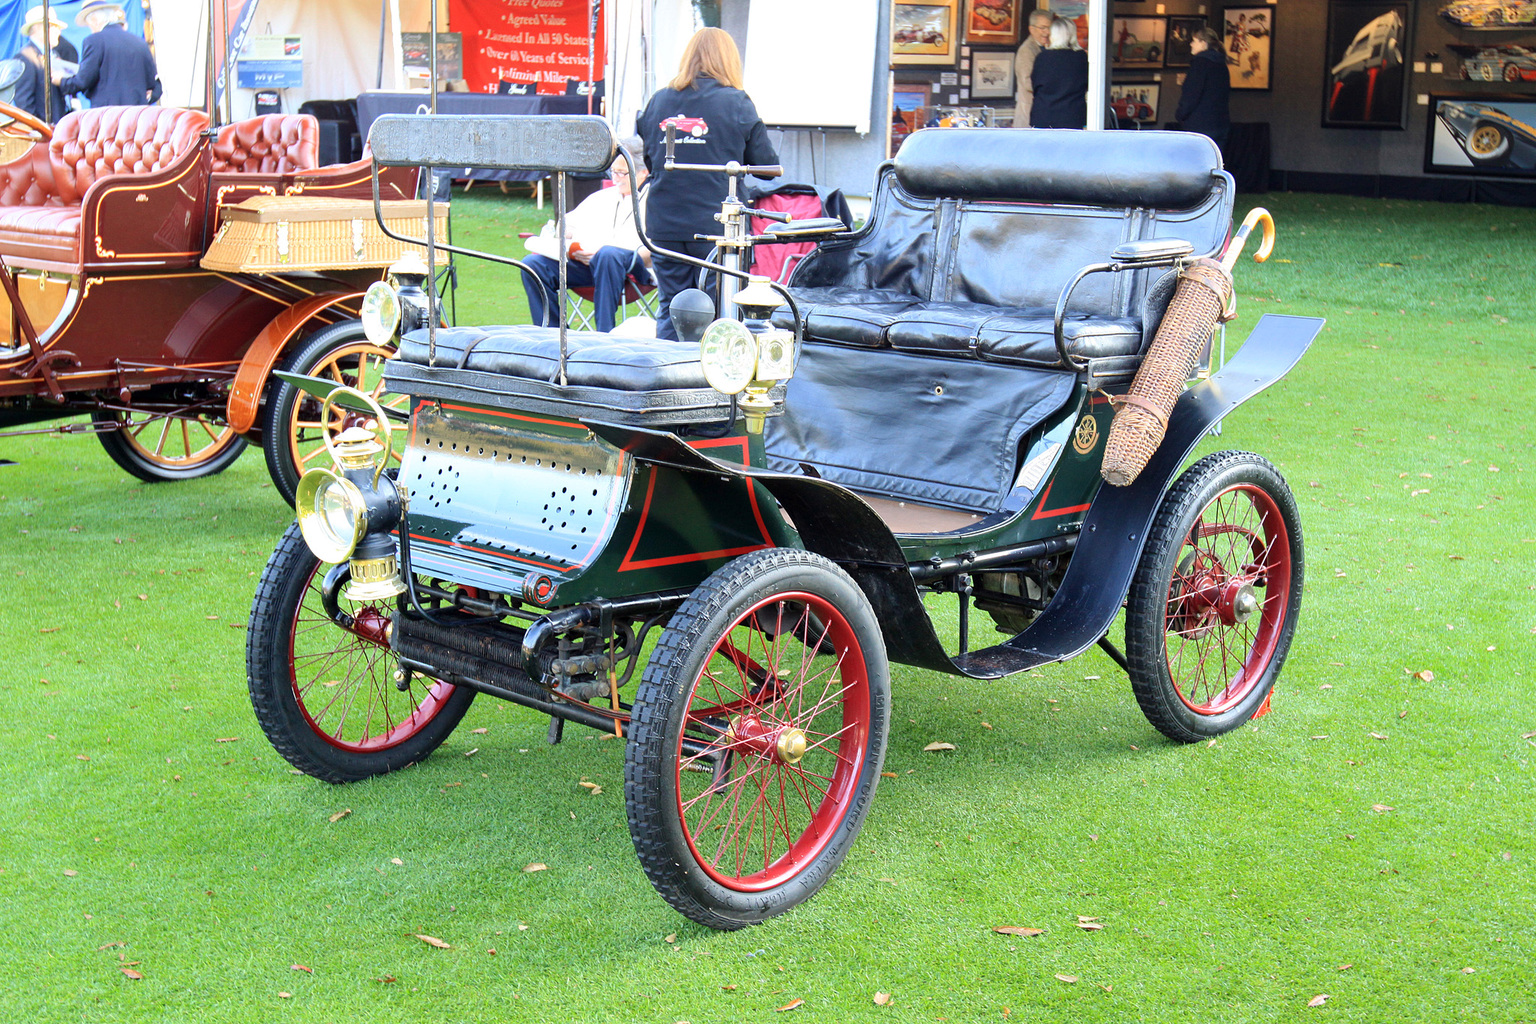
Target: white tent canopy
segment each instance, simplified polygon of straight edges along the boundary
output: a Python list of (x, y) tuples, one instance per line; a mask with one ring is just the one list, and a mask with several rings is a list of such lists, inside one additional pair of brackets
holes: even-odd
[[(431, 0), (258, 0), (251, 26), (252, 33), (300, 36), (303, 43), (303, 87), (283, 90), (284, 109), (291, 111), (310, 99), (347, 99), (371, 88), (398, 89), (403, 87), (400, 31), (429, 31)], [(209, 0), (153, 0), (157, 60), (164, 89), (163, 104), (173, 106), (203, 107)], [(252, 115), (254, 90), (235, 88), (234, 67), (230, 69), (234, 118)], [(383, 81), (379, 80), (381, 17), (384, 23)], [(446, 30), (446, 0), (441, 0), (438, 28)]]

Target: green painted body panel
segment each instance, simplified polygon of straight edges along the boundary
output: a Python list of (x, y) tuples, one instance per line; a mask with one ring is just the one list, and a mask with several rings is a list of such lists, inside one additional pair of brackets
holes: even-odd
[[(413, 571), (514, 595), (538, 593), (538, 603), (551, 607), (695, 586), (730, 558), (769, 546), (798, 546), (798, 538), (762, 484), (726, 474), (715, 476), (641, 462), (601, 439), (577, 421), (436, 401), (417, 401), (397, 482), (407, 495)], [(760, 437), (734, 436), (692, 442), (692, 446), (722, 462), (746, 465), (762, 461)]]

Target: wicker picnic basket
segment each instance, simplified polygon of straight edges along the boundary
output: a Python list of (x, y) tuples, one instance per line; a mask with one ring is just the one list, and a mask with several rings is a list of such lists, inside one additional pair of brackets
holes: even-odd
[(1201, 259), (1182, 270), (1174, 295), (1128, 393), (1110, 398), (1117, 410), (1108, 435), (1101, 472), (1107, 482), (1115, 486), (1129, 486), (1143, 470), (1164, 437), (1169, 417), (1217, 323), (1226, 320), (1233, 293), (1232, 275), (1216, 260)]
[[(260, 273), (388, 267), (408, 252), (424, 256), (423, 249), (388, 237), (378, 226), (371, 201), (301, 196), (257, 196), (220, 209), (222, 224), (201, 263), (205, 269), (229, 272)], [(427, 203), (419, 200), (382, 201), (383, 220), (394, 233), (413, 238), (425, 237)], [(437, 203), (435, 236), (447, 239), (447, 205)]]

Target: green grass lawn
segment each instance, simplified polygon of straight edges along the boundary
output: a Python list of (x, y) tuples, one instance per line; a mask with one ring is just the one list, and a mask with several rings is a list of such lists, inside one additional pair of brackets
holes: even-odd
[[(1265, 198), (1282, 232), (1273, 263), (1241, 267), (1234, 346), (1264, 311), (1327, 316), (1330, 324), (1290, 377), (1234, 414), (1201, 451), (1242, 447), (1269, 456), (1289, 478), (1302, 510), (1309, 570), (1299, 633), (1269, 715), (1211, 744), (1173, 746), (1145, 724), (1121, 672), (1100, 654), (987, 685), (898, 667), (886, 778), (854, 852), (817, 899), (763, 926), (725, 935), (696, 927), (658, 900), (637, 865), (624, 820), (621, 749), (574, 726), (551, 748), (542, 717), (482, 697), (440, 752), (417, 768), (343, 788), (295, 775), (264, 741), (245, 696), (244, 629), (258, 573), (289, 516), (254, 453), (217, 478), (148, 486), (123, 475), (89, 437), (0, 440), (0, 548), (0, 741), (6, 772), (0, 812), (0, 1007), (15, 1021), (761, 1021), (798, 998), (803, 1020), (1516, 1021), (1536, 1019), (1536, 858), (1531, 681), (1536, 632), (1536, 488), (1531, 487), (1536, 211), (1274, 194)], [(455, 211), (458, 241), (508, 252), (548, 214), (477, 188)], [(466, 264), (458, 309), (462, 321), (515, 321), (522, 294), (512, 271)], [(1000, 924), (1044, 928), (1035, 939), (995, 934)]]

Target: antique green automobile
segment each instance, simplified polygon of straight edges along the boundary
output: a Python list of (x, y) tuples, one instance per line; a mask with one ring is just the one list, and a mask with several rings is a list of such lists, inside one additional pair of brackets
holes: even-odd
[[(569, 721), (624, 737), (627, 821), (645, 872), (668, 903), (697, 922), (727, 930), (763, 921), (814, 895), (850, 851), (880, 780), (893, 703), (890, 661), (988, 681), (1101, 647), (1125, 668), (1149, 721), (1177, 742), (1219, 736), (1262, 711), (1287, 654), (1300, 611), (1305, 561), (1296, 503), (1277, 469), (1255, 454), (1221, 451), (1179, 471), (1195, 445), (1232, 409), (1279, 378), (1304, 354), (1322, 321), (1267, 314), (1225, 366), (1211, 373), (1206, 352), (1229, 295), (1193, 313), (1197, 276), (1230, 272), (1255, 218), (1231, 236), (1232, 183), (1209, 139), (1184, 133), (942, 129), (915, 133), (879, 174), (867, 223), (787, 222), (754, 237), (733, 185), (721, 211), (717, 297), (685, 291), (671, 312), (690, 344), (533, 326), (443, 327), (418, 269), (375, 287), (362, 316), (377, 338), (401, 332), (387, 387), (410, 398), (401, 422), (360, 393), (290, 376), (353, 424), (331, 443), (337, 467), (310, 470), (299, 484), (298, 519), (278, 544), (258, 587), (249, 630), (248, 680), (258, 720), (277, 749), (301, 771), (337, 783), (403, 768), (430, 755), (482, 693), (550, 714), (552, 742)], [(607, 168), (618, 150), (599, 118), (412, 118), (381, 118), (370, 141), (379, 166), (464, 165), (589, 172)], [(782, 287), (744, 271), (750, 246), (805, 235), (823, 240)], [(1108, 456), (1124, 416), (1140, 413), (1162, 426), (1133, 473)], [(673, 172), (771, 174), (778, 168), (696, 168), (667, 159)], [(935, 628), (929, 608), (956, 600), (959, 627)], [(1190, 353), (1172, 370), (1165, 339), (1177, 337)], [(1124, 607), (1124, 653), (1106, 636)], [(1161, 406), (1147, 383), (1172, 384)]]

